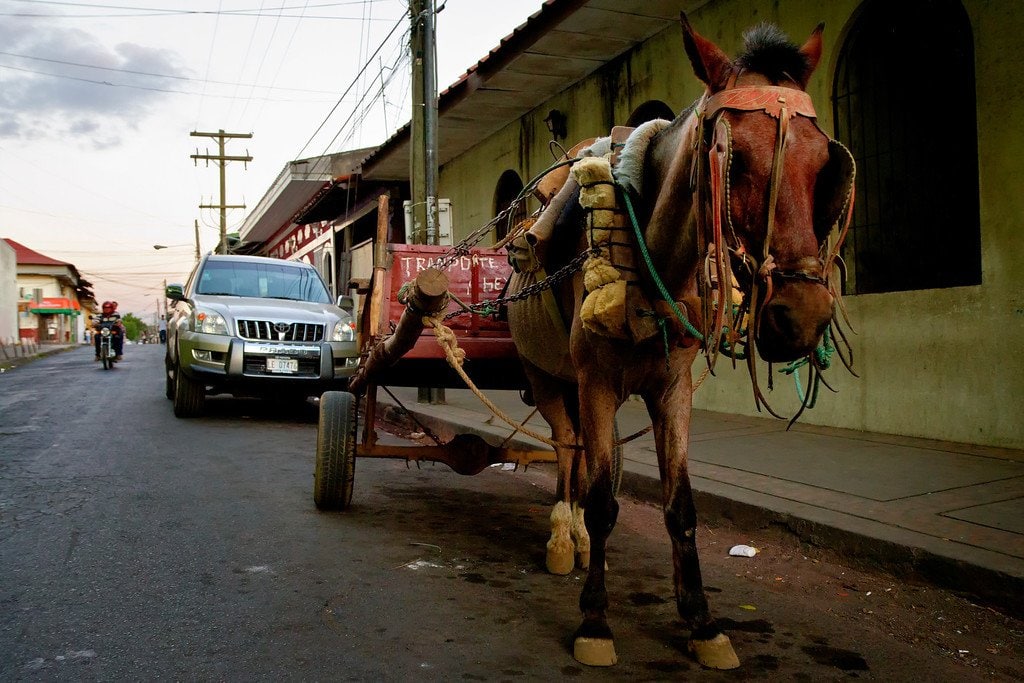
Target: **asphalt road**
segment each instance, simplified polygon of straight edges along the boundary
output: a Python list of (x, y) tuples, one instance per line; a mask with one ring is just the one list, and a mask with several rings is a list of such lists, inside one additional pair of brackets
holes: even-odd
[[(442, 466), (406, 467), (405, 462), (357, 460), (353, 508), (341, 513), (317, 513), (311, 497), (316, 433), (316, 408), (217, 398), (209, 401), (206, 418), (177, 420), (163, 395), (162, 346), (129, 346), (123, 364), (103, 372), (85, 348), (35, 361), (0, 375), (0, 680), (379, 681), (434, 680), (660, 680), (682, 677), (711, 680), (1022, 680), (1022, 622), (925, 586), (909, 586), (794, 545), (784, 536), (749, 538), (742, 529), (701, 527), (699, 535), (705, 579), (714, 610), (732, 638), (743, 665), (737, 672), (704, 671), (687, 656), (671, 596), (669, 547), (658, 510), (624, 499), (609, 556), (611, 613), (620, 663), (610, 670), (584, 668), (570, 657), (582, 574), (553, 578), (542, 569), (553, 480), (546, 466), (515, 473), (496, 468), (464, 478)], [(733, 543), (752, 543), (762, 550), (754, 559), (727, 556)]]

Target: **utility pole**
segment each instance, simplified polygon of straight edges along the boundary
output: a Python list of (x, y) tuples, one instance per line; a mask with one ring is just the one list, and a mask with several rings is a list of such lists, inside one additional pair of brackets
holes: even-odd
[(195, 258), (197, 263), (201, 260), (200, 243), (199, 230), (198, 219), (194, 219), (195, 241)]
[[(410, 170), (413, 228), (411, 238), (412, 243), (435, 245), (439, 242), (437, 199), (437, 105), (435, 27), (435, 0), (409, 0), (410, 20), (410, 44), (412, 59), (412, 77), (411, 166)], [(418, 387), (418, 399), (420, 403), (445, 404), (444, 387)]]
[(190, 156), (196, 163), (200, 159), (206, 160), (208, 166), (209, 161), (218, 162), (220, 170), (220, 203), (216, 205), (208, 205), (200, 204), (199, 208), (220, 209), (220, 240), (219, 253), (227, 254), (227, 209), (232, 208), (244, 209), (246, 205), (227, 205), (226, 200), (226, 176), (225, 169), (227, 161), (241, 161), (246, 164), (252, 160), (252, 156), (234, 156), (225, 154), (225, 141), (229, 139), (246, 138), (252, 138), (252, 133), (227, 133), (222, 129), (216, 133), (192, 131), (189, 136), (198, 137), (210, 137), (217, 141), (219, 146), (219, 154), (215, 155), (197, 153)]
[(410, 176), (411, 180), (413, 226), (412, 243), (437, 245), (439, 241), (437, 202), (437, 106), (435, 26), (435, 0), (410, 0), (411, 30), (410, 42), (413, 66), (412, 83), (412, 146)]

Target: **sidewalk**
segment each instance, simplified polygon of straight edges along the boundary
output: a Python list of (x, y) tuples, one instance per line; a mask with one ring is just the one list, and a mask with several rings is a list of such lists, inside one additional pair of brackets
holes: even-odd
[[(691, 477), (701, 521), (726, 520), (750, 531), (779, 524), (804, 541), (872, 564), (902, 577), (920, 579), (1010, 609), (1024, 609), (1024, 451), (999, 449), (797, 424), (786, 432), (786, 422), (694, 410), (691, 428)], [(419, 421), (438, 434), (475, 433), (496, 444), (512, 432), (467, 389), (445, 389), (446, 405), (418, 404), (416, 388), (388, 388)], [(660, 488), (653, 436), (648, 434), (624, 445), (622, 493), (660, 505)], [(642, 401), (630, 400), (617, 413), (620, 435), (632, 434), (651, 424)], [(513, 391), (488, 391), (486, 396), (508, 415), (522, 421), (531, 411)], [(508, 445), (513, 448), (547, 447), (528, 437), (517, 434)], [(527, 424), (534, 433), (549, 434), (548, 427), (537, 414)], [(395, 403), (382, 389), (377, 396), (382, 407)]]
[(26, 346), (4, 344), (0, 349), (0, 372), (6, 372), (35, 359), (85, 346), (85, 344), (79, 343), (60, 344), (56, 343), (48, 343), (42, 344), (34, 343)]

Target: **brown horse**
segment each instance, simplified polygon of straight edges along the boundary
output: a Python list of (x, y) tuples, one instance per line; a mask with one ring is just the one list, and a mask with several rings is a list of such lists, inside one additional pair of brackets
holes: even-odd
[[(734, 62), (681, 18), (685, 48), (697, 77), (707, 86), (703, 98), (673, 121), (640, 128), (648, 136), (640, 148), (626, 144), (615, 169), (620, 205), (636, 235), (619, 232), (605, 242), (612, 264), (620, 266), (628, 283), (626, 333), (604, 334), (583, 319), (586, 298), (596, 296), (581, 272), (557, 282), (544, 297), (509, 304), (510, 323), (538, 408), (551, 427), (559, 462), (558, 488), (547, 560), (551, 572), (569, 573), (576, 559), (588, 572), (580, 600), (583, 621), (575, 635), (574, 656), (585, 665), (612, 665), (617, 660), (607, 619), (606, 544), (618, 512), (613, 487), (614, 415), (632, 393), (641, 396), (651, 417), (661, 476), (664, 519), (673, 547), (674, 589), (678, 612), (691, 631), (690, 647), (702, 665), (728, 669), (740, 665), (729, 641), (714, 622), (703, 588), (695, 536), (697, 523), (687, 459), (692, 389), (691, 366), (702, 349), (712, 363), (720, 345), (717, 331), (725, 329), (733, 353), (739, 346), (771, 363), (811, 357), (833, 319), (837, 290), (829, 277), (852, 201), (852, 157), (819, 129), (805, 87), (821, 56), (821, 25), (800, 48), (770, 25), (747, 31), (745, 50)], [(579, 205), (580, 190), (571, 179), (538, 220), (552, 227), (546, 242), (533, 241), (539, 266), (553, 273), (586, 249), (596, 250), (588, 210)], [(539, 279), (544, 271), (512, 276), (512, 293)], [(743, 297), (734, 305), (717, 283), (735, 282)], [(614, 252), (642, 247), (631, 269)], [(552, 331), (549, 322), (563, 311), (564, 329)], [(650, 312), (637, 309), (637, 301), (650, 301)], [(647, 324), (655, 333), (638, 333)], [(636, 165), (626, 181), (628, 164)]]

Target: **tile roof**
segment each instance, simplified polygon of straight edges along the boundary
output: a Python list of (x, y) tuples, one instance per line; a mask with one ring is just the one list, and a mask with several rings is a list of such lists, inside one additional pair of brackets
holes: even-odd
[(58, 265), (71, 266), (72, 264), (52, 258), (31, 249), (9, 238), (1, 238), (5, 241), (16, 251), (16, 262), (19, 264), (44, 265)]

